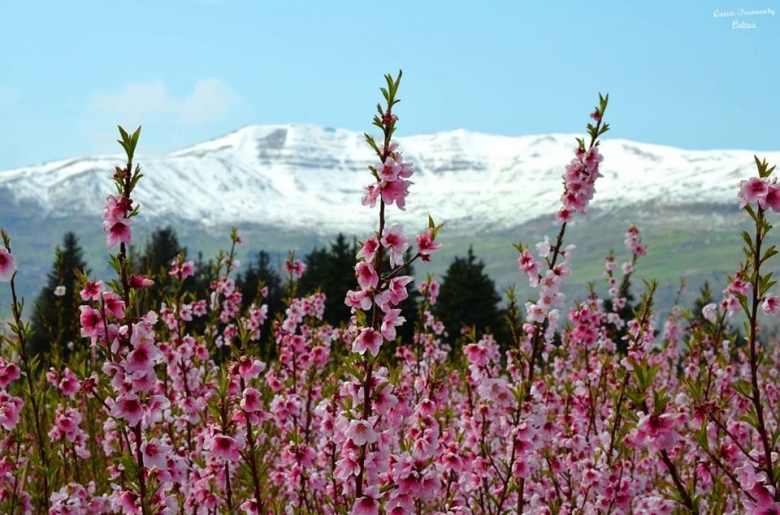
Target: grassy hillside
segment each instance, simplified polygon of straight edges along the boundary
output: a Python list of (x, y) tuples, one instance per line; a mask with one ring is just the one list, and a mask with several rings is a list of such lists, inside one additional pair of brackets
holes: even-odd
[[(603, 269), (604, 256), (613, 247), (619, 264), (628, 258), (623, 241), (625, 230), (632, 223), (638, 224), (650, 253), (640, 261), (635, 274), (635, 294), (641, 287), (641, 279), (657, 279), (659, 283), (658, 303), (662, 308), (671, 305), (682, 276), (688, 281), (688, 292), (682, 299), (690, 305), (703, 281), (708, 280), (717, 293), (726, 285), (726, 274), (733, 274), (739, 264), (742, 242), (739, 232), (751, 220), (732, 206), (700, 205), (686, 208), (645, 205), (634, 209), (602, 213), (595, 211), (569, 225), (565, 241), (577, 245), (572, 263), (575, 272), (565, 289), (569, 299), (582, 298), (587, 292), (587, 282), (595, 282), (598, 292), (606, 292)], [(93, 273), (102, 277), (111, 277), (106, 263), (107, 251), (99, 217), (83, 217), (37, 220), (32, 213), (18, 213), (14, 218), (3, 216), (3, 224), (11, 233), (13, 249), (19, 260), (18, 287), (31, 309), (32, 301), (45, 283), (54, 255), (54, 247), (69, 229), (77, 233)], [(512, 244), (519, 242), (533, 246), (547, 234), (553, 240), (559, 229), (550, 216), (523, 224), (513, 230), (476, 234), (458, 226), (446, 225), (439, 236), (443, 248), (430, 263), (418, 263), (415, 268), (419, 278), (429, 272), (440, 278), (455, 256), (464, 256), (470, 244), (501, 292), (514, 282), (522, 300), (531, 296), (526, 277), (517, 270), (517, 253)], [(238, 258), (245, 262), (262, 249), (270, 253), (281, 265), (289, 250), (295, 250), (301, 258), (314, 247), (330, 244), (335, 235), (326, 235), (254, 225), (238, 227), (244, 241), (238, 250)], [(206, 260), (229, 246), (229, 227), (203, 229), (183, 221), (167, 220), (162, 223), (172, 225), (193, 260), (201, 252)], [(134, 240), (140, 247), (157, 225), (140, 216), (134, 226)], [(0, 293), (0, 313), (7, 316), (9, 294), (6, 286)], [(407, 228), (406, 233), (412, 236), (414, 228)]]

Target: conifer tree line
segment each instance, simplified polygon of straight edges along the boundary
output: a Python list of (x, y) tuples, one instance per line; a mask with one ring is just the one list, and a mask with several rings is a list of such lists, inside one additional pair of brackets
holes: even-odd
[[(478, 337), (487, 333), (493, 334), (500, 344), (509, 341), (506, 313), (494, 281), (485, 271), (485, 263), (475, 255), (472, 245), (464, 256), (456, 256), (440, 280), (440, 293), (431, 313), (443, 323), (446, 331), (441, 338), (455, 350), (469, 337), (464, 334), (473, 331)], [(55, 257), (45, 285), (35, 300), (31, 323), (34, 332), (29, 341), (30, 352), (47, 360), (67, 359), (70, 346), (80, 342), (78, 323), (79, 296), (77, 271), (90, 274), (76, 233), (68, 232), (55, 250)], [(354, 257), (361, 246), (358, 241), (340, 234), (329, 245), (312, 249), (303, 259), (307, 269), (298, 282), (298, 294), (305, 295), (321, 292), (326, 295), (325, 318), (329, 324), (338, 327), (347, 323), (351, 315), (349, 308), (344, 302), (345, 292), (355, 288)], [(242, 266), (235, 277), (236, 284), (243, 295), (242, 303), (245, 308), (254, 302), (268, 304), (268, 316), (261, 330), (261, 355), (270, 357), (275, 354), (271, 336), (273, 321), (285, 312), (285, 282), (284, 257), (259, 250), (250, 261)], [(180, 244), (175, 228), (169, 226), (153, 231), (143, 250), (131, 246), (130, 256), (134, 271), (155, 280), (155, 287), (144, 291), (147, 306), (160, 305), (171, 292), (170, 287), (174, 282), (168, 274), (172, 261), (180, 255), (187, 256), (187, 249)], [(420, 297), (416, 283), (408, 284), (409, 298), (399, 305), (406, 320), (398, 335), (401, 341), (411, 341), (419, 316), (416, 305)], [(185, 288), (202, 298), (208, 294), (212, 262), (205, 262), (200, 252), (195, 260), (195, 275), (186, 279)], [(712, 293), (709, 284), (704, 284), (695, 305), (695, 316), (701, 320), (701, 307), (711, 301)], [(620, 313), (621, 318), (628, 320), (634, 309), (629, 280), (625, 282), (625, 294), (629, 301)], [(261, 291), (266, 288), (266, 296), (261, 299)], [(411, 264), (408, 275), (415, 275)], [(728, 334), (739, 332), (729, 327)], [(610, 309), (610, 299), (604, 302)], [(196, 320), (191, 323), (195, 325), (203, 322)]]
[[(55, 250), (55, 259), (45, 285), (35, 300), (31, 322), (34, 333), (29, 342), (30, 352), (45, 359), (65, 359), (69, 345), (79, 344), (78, 311), (80, 303), (77, 271), (90, 276), (90, 270), (84, 258), (84, 252), (75, 233), (69, 231)], [(445, 325), (448, 331), (443, 336), (448, 343), (455, 344), (461, 340), (461, 327), (473, 327), (480, 333), (501, 330), (503, 313), (499, 308), (501, 298), (497, 293), (494, 281), (484, 272), (484, 263), (476, 258), (470, 247), (467, 256), (455, 258), (440, 282), (442, 294), (433, 312)], [(345, 292), (356, 287), (354, 260), (360, 247), (357, 239), (350, 240), (340, 233), (330, 245), (313, 248), (303, 259), (307, 268), (297, 285), (299, 296), (322, 291), (326, 296), (325, 315), (327, 322), (336, 327), (347, 323), (351, 315), (349, 308), (344, 302)], [(243, 264), (235, 277), (236, 284), (242, 293), (244, 307), (262, 302), (268, 305), (268, 317), (261, 331), (262, 355), (269, 356), (274, 354), (270, 338), (274, 319), (286, 309), (284, 305), (286, 274), (283, 268), (284, 257), (259, 250), (248, 263)], [(130, 258), (134, 271), (155, 280), (155, 287), (145, 290), (143, 302), (149, 306), (160, 305), (171, 292), (170, 287), (174, 282), (168, 274), (172, 261), (180, 255), (187, 256), (187, 249), (180, 244), (175, 228), (169, 226), (155, 230), (149, 237), (144, 248), (130, 247)], [(406, 321), (398, 335), (402, 341), (411, 341), (419, 315), (416, 305), (420, 297), (416, 283), (408, 284), (409, 298), (399, 304)], [(199, 253), (195, 260), (195, 275), (186, 279), (185, 289), (203, 297), (209, 288), (211, 263), (205, 261)], [(408, 275), (414, 275), (413, 265), (409, 265)], [(262, 288), (266, 288), (266, 297), (261, 299)]]

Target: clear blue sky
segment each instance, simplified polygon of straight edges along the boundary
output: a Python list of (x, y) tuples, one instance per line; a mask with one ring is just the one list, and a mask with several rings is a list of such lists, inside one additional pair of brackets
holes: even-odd
[[(514, 135), (582, 131), (599, 92), (610, 92), (611, 136), (693, 149), (737, 148), (764, 151), (780, 149), (780, 2), (740, 0), (699, 1), (419, 1), (355, 2), (339, 1), (91, 1), (0, 2), (0, 170), (91, 153), (116, 151), (115, 125), (144, 124), (141, 152), (162, 153), (210, 139), (249, 124), (306, 123), (368, 131), (384, 73), (403, 69), (399, 134), (408, 135), (464, 128), (493, 134)], [(775, 14), (737, 15), (740, 9), (775, 9)], [(755, 24), (754, 29), (733, 29), (734, 21)], [(715, 17), (715, 10), (735, 12), (733, 17)]]

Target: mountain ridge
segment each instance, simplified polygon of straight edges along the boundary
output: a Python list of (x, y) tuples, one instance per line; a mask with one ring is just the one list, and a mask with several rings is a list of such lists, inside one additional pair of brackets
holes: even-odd
[[(137, 155), (145, 177), (139, 182), (136, 199), (141, 205), (141, 215), (156, 219), (175, 217), (207, 226), (248, 223), (313, 229), (323, 233), (364, 231), (372, 226), (376, 216), (360, 204), (364, 186), (373, 180), (366, 168), (376, 160), (361, 133), (312, 125), (249, 125), (223, 136), (160, 156)], [(394, 209), (393, 221), (424, 224), (428, 214), (458, 231), (503, 230), (557, 210), (562, 189), (561, 178), (566, 164), (572, 159), (577, 135), (553, 134), (514, 137), (490, 135), (461, 129), (453, 131), (396, 138), (406, 160), (416, 165), (406, 213)], [(605, 139), (599, 147), (605, 158), (601, 168), (604, 177), (597, 181), (593, 207), (604, 211), (646, 201), (674, 204), (697, 202), (735, 204), (739, 181), (756, 173), (752, 152), (744, 150), (701, 151), (686, 150), (619, 139)], [(120, 154), (74, 158), (0, 172), (0, 191), (7, 204), (38, 206), (40, 216), (53, 217), (100, 213), (107, 194), (112, 192), (111, 169), (123, 163)], [(758, 155), (774, 163), (780, 161), (780, 151)]]
[[(154, 229), (173, 226), (192, 259), (203, 251), (206, 260), (226, 244), (230, 226), (237, 226), (245, 242), (238, 251), (241, 260), (251, 259), (261, 249), (283, 257), (292, 249), (302, 257), (315, 246), (328, 245), (339, 232), (359, 239), (376, 230), (377, 210), (360, 205), (364, 187), (373, 180), (367, 168), (376, 161), (362, 133), (309, 125), (246, 126), (223, 136), (161, 156), (137, 155), (144, 176), (134, 197), (141, 207), (133, 227), (133, 244), (142, 246)], [(567, 240), (576, 244), (576, 270), (571, 282), (581, 299), (590, 281), (603, 282), (603, 257), (610, 246), (620, 250), (626, 226), (635, 222), (642, 230), (651, 252), (639, 267), (638, 276), (666, 280), (662, 303), (673, 303), (680, 273), (688, 277), (693, 292), (706, 279), (713, 285), (737, 268), (741, 254), (739, 233), (750, 219), (738, 210), (738, 182), (757, 174), (753, 154), (774, 164), (780, 162), (780, 152), (756, 153), (744, 150), (696, 151), (608, 138), (600, 146), (605, 157), (588, 216), (577, 216), (567, 229)], [(559, 207), (565, 166), (573, 157), (577, 134), (554, 134), (513, 137), (458, 131), (397, 138), (406, 160), (416, 164), (406, 213), (391, 206), (387, 212), (388, 224), (402, 223), (408, 236), (426, 228), (428, 214), (446, 226), (439, 236), (443, 249), (417, 272), (441, 276), (452, 258), (463, 255), (471, 244), (500, 290), (525, 280), (517, 271), (516, 252), (512, 245), (519, 240), (527, 244), (557, 232), (553, 216)], [(8, 230), (19, 265), (19, 292), (29, 298), (41, 289), (50, 270), (53, 250), (66, 231), (75, 231), (85, 249), (85, 257), (99, 277), (111, 274), (101, 221), (106, 194), (113, 193), (112, 170), (124, 162), (120, 154), (65, 159), (0, 173), (0, 225)], [(0, 289), (0, 314), (8, 307), (8, 294)]]

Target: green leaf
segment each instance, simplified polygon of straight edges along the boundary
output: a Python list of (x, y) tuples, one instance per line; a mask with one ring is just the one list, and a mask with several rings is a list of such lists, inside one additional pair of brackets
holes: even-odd
[(766, 261), (772, 257), (778, 254), (778, 250), (777, 250), (775, 245), (772, 245), (772, 246), (768, 248), (761, 259), (762, 263)]
[(139, 126), (132, 136), (132, 142), (133, 150), (135, 150), (141, 131), (141, 126)]
[(753, 248), (753, 241), (751, 236), (748, 232), (743, 230), (741, 234), (743, 239), (748, 247), (752, 252)]
[(750, 399), (752, 395), (752, 386), (750, 382), (745, 379), (739, 379), (732, 382), (730, 386), (738, 393), (747, 398)]
[(740, 417), (739, 416), (739, 420), (745, 422), (755, 428), (759, 427), (758, 426), (758, 420), (754, 410), (752, 409)]
[(753, 220), (757, 222), (757, 216), (755, 211), (750, 204), (746, 204), (744, 208), (746, 210)]
[(701, 447), (706, 450), (709, 450), (709, 441), (707, 433), (708, 424), (701, 424), (699, 429), (691, 434), (692, 439)]

